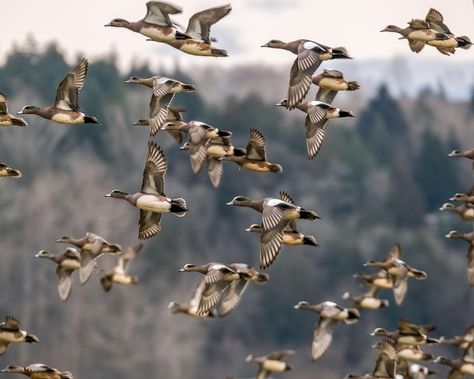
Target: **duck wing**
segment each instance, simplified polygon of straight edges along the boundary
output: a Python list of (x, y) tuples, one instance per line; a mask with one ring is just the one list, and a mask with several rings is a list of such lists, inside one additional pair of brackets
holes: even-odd
[(332, 341), (332, 337), (333, 329), (337, 322), (337, 321), (327, 318), (320, 317), (320, 318), (315, 328), (314, 333), (312, 345), (312, 360), (315, 361), (321, 357), (326, 351), (330, 345)]
[(138, 254), (139, 254), (143, 247), (143, 243), (139, 243), (135, 245), (128, 248), (118, 256), (118, 266), (122, 272), (126, 272), (127, 268), (127, 267), (132, 260), (135, 259)]
[(169, 105), (174, 97), (174, 93), (168, 93), (161, 97), (152, 95), (149, 106), (149, 120), (150, 136), (154, 136), (160, 129), (160, 128), (167, 119), (169, 111)]
[(312, 81), (312, 74), (313, 72), (309, 70), (305, 71), (300, 70), (299, 65), (298, 58), (296, 58), (290, 70), (290, 76), (288, 93), (287, 100), (289, 109), (292, 109), (299, 103), (304, 99), (310, 88)]
[(141, 192), (149, 194), (163, 194), (164, 190), (165, 177), (167, 169), (167, 162), (163, 152), (154, 142), (148, 142), (148, 154), (143, 174), (143, 179), (141, 188)]
[(219, 315), (223, 317), (229, 314), (239, 303), (243, 294), (247, 287), (249, 282), (243, 279), (241, 279), (231, 283), (225, 290), (222, 296), (222, 303), (221, 303)]
[(140, 215), (138, 225), (139, 223), (139, 239), (142, 240), (148, 239), (159, 233), (161, 230), (161, 213), (154, 212), (142, 210), (140, 210)]
[(79, 93), (83, 86), (87, 76), (88, 68), (88, 59), (82, 58), (78, 65), (69, 73), (66, 76), (61, 82), (58, 87), (54, 106), (59, 109), (64, 110), (69, 110), (78, 111), (80, 110), (78, 102)]
[(416, 53), (418, 53), (424, 48), (425, 44), (425, 42), (420, 40), (408, 40), (408, 43), (411, 50), (412, 51)]
[(19, 327), (20, 325), (18, 320), (11, 316), (6, 316), (5, 319), (5, 321), (0, 324), (0, 330), (4, 331), (13, 332), (17, 332), (19, 331)]
[(211, 26), (217, 22), (222, 18), (228, 14), (232, 9), (231, 4), (225, 4), (227, 5), (215, 7), (195, 13), (189, 20), (187, 29), (185, 33), (195, 39), (201, 40), (208, 44), (212, 43), (211, 42), (210, 37), (210, 30)]
[(438, 32), (444, 33), (447, 34), (452, 34), (450, 30), (446, 24), (444, 24), (444, 18), (441, 13), (437, 10), (433, 8), (431, 8), (428, 12), (425, 18), (425, 19), (429, 24), (430, 28)]
[(6, 351), (9, 345), (9, 342), (1, 340), (0, 341), (0, 356), (4, 354)]
[(260, 255), (260, 266), (262, 269), (270, 266), (275, 260), (281, 249), (283, 241), (283, 232), (289, 221), (284, 219), (284, 210), (275, 206), (265, 205), (262, 214), (262, 222), (263, 230), (260, 237), (259, 249)]
[(57, 280), (57, 285), (60, 298), (64, 303), (67, 300), (70, 294), (72, 286), (72, 279), (71, 275), (76, 270), (72, 269), (65, 269), (58, 265), (56, 270)]
[(396, 243), (391, 249), (387, 255), (386, 261), (388, 261), (394, 259), (400, 259), (401, 255), (401, 247), (399, 243)]
[(327, 103), (328, 104), (332, 104), (336, 96), (338, 91), (320, 87), (315, 97), (315, 100)]
[[(197, 310), (196, 315), (206, 315), (219, 301), (221, 297), (223, 291), (229, 286), (229, 282), (223, 281), (218, 281), (214, 283), (206, 283), (201, 295), (201, 298)], [(206, 278), (203, 279), (205, 282)]]
[(219, 159), (207, 157), (207, 168), (209, 177), (214, 188), (218, 188), (220, 184), (222, 178), (223, 170), (223, 166), (222, 161), (218, 160)]
[(148, 23), (163, 26), (174, 26), (168, 14), (178, 14), (182, 12), (182, 8), (174, 4), (168, 2), (156, 1), (150, 1), (146, 3), (147, 13), (143, 20)]
[(328, 121), (327, 119), (323, 119), (317, 123), (313, 123), (309, 114), (308, 114), (305, 120), (306, 141), (308, 157), (310, 160), (316, 156), (320, 149), (324, 139), (326, 126)]
[(260, 161), (266, 161), (266, 152), (265, 148), (266, 146), (266, 142), (264, 137), (262, 133), (257, 130), (252, 128), (249, 133), (249, 138), (248, 143), (246, 147), (246, 155), (248, 159)]

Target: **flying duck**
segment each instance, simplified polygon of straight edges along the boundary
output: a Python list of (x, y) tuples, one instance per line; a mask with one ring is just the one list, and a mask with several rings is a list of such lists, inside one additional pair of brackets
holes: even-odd
[(234, 149), (233, 154), (224, 155), (223, 159), (234, 162), (243, 168), (251, 171), (281, 173), (283, 170), (281, 165), (268, 162), (266, 156), (266, 143), (265, 138), (262, 133), (255, 129), (250, 129), (248, 142), (245, 150), (241, 149)]
[(412, 52), (419, 53), (424, 47), (427, 42), (434, 41), (444, 41), (450, 38), (444, 33), (437, 32), (437, 31), (430, 28), (428, 23), (421, 24), (410, 24), (412, 25), (403, 29), (397, 26), (393, 25), (389, 25), (380, 32), (392, 32), (401, 34), (403, 37), (399, 39), (407, 39)]
[[(164, 124), (170, 122), (175, 125), (180, 125), (185, 124), (182, 117), (181, 113), (185, 112), (185, 110), (181, 108), (177, 108), (169, 106), (166, 118)], [(183, 133), (179, 131), (171, 129), (167, 131), (171, 137), (173, 137), (176, 142), (180, 145), (183, 143)], [(150, 126), (149, 118), (144, 119), (140, 119), (132, 124), (138, 126)], [(158, 104), (160, 103), (155, 101), (154, 104)], [(152, 135), (152, 132), (150, 128), (150, 135)]]
[(19, 321), (11, 316), (6, 316), (5, 321), (0, 324), (0, 356), (4, 354), (8, 347), (10, 343), (20, 343), (24, 342), (29, 343), (38, 343), (39, 339), (34, 335), (30, 334), (26, 331), (19, 328), (20, 326)]
[(261, 46), (264, 47), (288, 50), (297, 56), (290, 70), (290, 78), (288, 94), (288, 108), (291, 109), (295, 108), (297, 104), (303, 100), (307, 93), (312, 83), (312, 75), (320, 65), (322, 61), (333, 59), (352, 59), (348, 54), (347, 49), (343, 47), (332, 48), (310, 40), (300, 39), (288, 43), (278, 40), (272, 40)]
[(455, 239), (460, 239), (466, 241), (469, 245), (467, 256), (467, 271), (468, 281), (471, 287), (474, 287), (474, 232), (466, 233), (462, 233), (458, 231), (451, 231), (444, 237)]
[(58, 87), (54, 105), (46, 107), (40, 107), (29, 105), (24, 106), (18, 114), (33, 114), (60, 124), (67, 124), (72, 125), (86, 123), (99, 123), (95, 116), (88, 116), (82, 112), (78, 104), (79, 94), (86, 80), (88, 69), (88, 59), (82, 58), (78, 65), (62, 80)]
[(124, 251), (117, 254), (117, 264), (112, 272), (105, 272), (101, 277), (100, 281), (103, 288), (106, 292), (110, 291), (114, 283), (126, 285), (135, 284), (138, 282), (138, 278), (127, 273), (128, 266), (131, 261), (135, 259), (143, 247), (143, 243), (140, 243), (128, 248)]
[(182, 313), (190, 316), (202, 318), (212, 318), (217, 316), (217, 312), (215, 308), (210, 309), (207, 313), (198, 314), (198, 309), (204, 289), (207, 287), (205, 280), (201, 280), (196, 287), (193, 293), (189, 302), (185, 304), (181, 304), (173, 301), (168, 304), (168, 309), (174, 314), (178, 313)]
[(111, 244), (102, 237), (94, 233), (87, 232), (85, 236), (79, 239), (77, 239), (66, 236), (60, 238), (55, 242), (70, 244), (79, 248), (80, 260), (79, 276), (81, 284), (85, 284), (90, 278), (96, 266), (95, 261), (98, 258), (103, 254), (107, 253), (114, 254), (123, 250), (119, 244)]
[(0, 91), (0, 127), (7, 126), (20, 126), (25, 127), (28, 125), (26, 121), (24, 119), (20, 118), (8, 113), (8, 109), (6, 96), (2, 93)]
[(454, 206), (453, 204), (449, 203), (444, 203), (440, 209), (442, 211), (447, 211), (458, 214), (463, 221), (473, 221), (474, 219), (474, 204), (466, 203), (467, 205)]
[(191, 38), (191, 37), (177, 29), (176, 24), (172, 22), (169, 16), (171, 14), (178, 14), (182, 12), (182, 8), (169, 2), (159, 1), (150, 1), (146, 3), (147, 12), (144, 18), (135, 22), (131, 22), (117, 17), (104, 26), (109, 27), (119, 27), (128, 29), (132, 31), (143, 35), (155, 41), (167, 43), (176, 40)]
[(74, 248), (67, 248), (63, 254), (54, 255), (44, 250), (39, 251), (34, 257), (49, 259), (57, 265), (56, 273), (57, 279), (57, 285), (60, 298), (63, 302), (67, 301), (71, 291), (72, 285), (72, 273), (80, 268), (80, 254), (78, 250)]
[(390, 275), (392, 282), (395, 301), (397, 305), (401, 305), (406, 295), (408, 283), (408, 278), (413, 277), (419, 280), (427, 279), (427, 274), (423, 271), (414, 268), (407, 265), (404, 261), (400, 259), (401, 253), (401, 249), (399, 244), (395, 244), (389, 252), (385, 261), (370, 260), (363, 266), (375, 267), (379, 269), (384, 270)]
[(316, 305), (312, 305), (305, 301), (301, 301), (293, 308), (312, 311), (318, 313), (320, 316), (318, 323), (314, 331), (314, 335), (312, 345), (312, 360), (315, 361), (321, 357), (326, 351), (330, 345), (332, 340), (333, 329), (338, 322), (342, 322), (346, 324), (352, 324), (358, 321), (360, 317), (359, 311), (354, 308), (350, 309), (342, 307), (331, 301), (326, 301)]
[(26, 367), (10, 365), (5, 368), (0, 372), (11, 373), (19, 373), (29, 377), (32, 379), (74, 379), (72, 373), (67, 371), (63, 372), (56, 369), (41, 363), (35, 363), (27, 366)]
[(377, 298), (377, 295), (380, 289), (381, 288), (374, 285), (370, 285), (369, 289), (366, 293), (358, 295), (354, 295), (349, 292), (345, 292), (342, 297), (344, 299), (353, 301), (353, 307), (359, 309), (376, 309), (387, 308), (389, 305), (389, 301), (385, 299), (381, 299)]
[(161, 213), (172, 213), (179, 217), (183, 217), (188, 210), (184, 199), (180, 198), (173, 199), (166, 196), (164, 192), (165, 175), (167, 170), (167, 162), (163, 152), (154, 142), (148, 142), (148, 154), (143, 174), (143, 179), (140, 191), (132, 195), (120, 190), (114, 190), (105, 196), (123, 200), (140, 209), (139, 230), (138, 239), (148, 239), (158, 234), (161, 230)]
[(315, 100), (323, 102), (329, 104), (331, 104), (339, 91), (354, 91), (359, 89), (361, 87), (357, 81), (347, 81), (345, 80), (342, 72), (334, 69), (329, 70), (324, 68), (323, 72), (318, 75), (314, 75), (312, 78), (312, 83), (320, 87), (316, 95)]
[(247, 356), (246, 361), (247, 362), (257, 363), (259, 366), (259, 370), (257, 374), (256, 379), (265, 379), (269, 378), (272, 372), (282, 372), (291, 370), (293, 367), (282, 360), (287, 356), (292, 355), (295, 353), (293, 350), (288, 350), (284, 351), (276, 351), (264, 356), (259, 357), (252, 355)]
[(268, 267), (273, 263), (281, 249), (284, 235), (284, 231), (290, 221), (298, 219), (304, 219), (315, 220), (320, 218), (317, 212), (305, 209), (294, 204), (290, 196), (283, 191), (280, 191), (280, 199), (272, 198), (265, 198), (257, 200), (252, 200), (243, 196), (235, 196), (227, 205), (241, 206), (251, 208), (262, 214), (262, 222), (263, 230), (260, 237), (259, 251), (260, 253), (260, 268), (264, 269)]
[(150, 109), (148, 122), (150, 130), (150, 135), (153, 136), (158, 132), (160, 128), (167, 119), (169, 106), (175, 94), (182, 92), (192, 92), (196, 90), (195, 85), (186, 84), (176, 80), (162, 76), (155, 76), (148, 78), (143, 78), (136, 76), (132, 76), (124, 83), (135, 84), (141, 84), (152, 89), (153, 93), (149, 105)]
[[(305, 101), (307, 100), (297, 103), (295, 107), (303, 112), (307, 114), (305, 121), (306, 139), (307, 150), (309, 159), (313, 159), (319, 151), (323, 142), (328, 121), (334, 118), (355, 117), (354, 114), (350, 111), (341, 110), (340, 108), (334, 107), (329, 104), (319, 101)], [(281, 102), (275, 105), (287, 108), (289, 107), (287, 99), (283, 99)]]

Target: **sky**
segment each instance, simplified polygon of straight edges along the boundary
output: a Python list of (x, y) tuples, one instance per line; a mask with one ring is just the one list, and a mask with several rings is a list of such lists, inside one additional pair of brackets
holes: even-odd
[[(399, 0), (395, 1), (381, 0), (237, 0), (232, 3), (233, 11), (213, 27), (210, 34), (219, 40), (216, 47), (228, 50), (230, 58), (217, 58), (189, 56), (166, 45), (145, 41), (145, 37), (125, 29), (103, 27), (113, 18), (124, 18), (130, 21), (136, 21), (144, 17), (146, 12), (145, 1), (129, 0), (83, 0), (79, 1), (63, 0), (2, 0), (2, 9), (12, 16), (2, 19), (2, 42), (0, 46), (0, 60), (4, 60), (13, 43), (23, 43), (29, 35), (33, 36), (41, 46), (51, 41), (57, 41), (72, 64), (79, 52), (91, 59), (115, 52), (120, 59), (120, 67), (125, 70), (132, 64), (146, 61), (156, 65), (168, 66), (178, 62), (185, 67), (208, 64), (229, 67), (235, 64), (282, 64), (292, 60), (288, 52), (260, 48), (262, 44), (271, 39), (289, 41), (301, 38), (309, 39), (331, 46), (346, 46), (354, 59), (390, 58), (404, 56), (414, 58), (405, 41), (399, 40), (396, 34), (378, 32), (390, 23), (403, 27), (412, 18), (423, 18), (430, 7), (438, 9), (444, 16), (447, 24), (456, 35), (469, 35), (474, 41), (474, 9), (472, 0)], [(196, 12), (211, 7), (224, 4), (225, 0), (175, 0), (183, 9), (183, 13), (172, 18), (185, 27), (190, 16)], [(474, 60), (474, 50), (461, 50), (451, 57), (444, 57), (432, 48), (425, 48), (420, 55), (424, 57), (465, 61)]]

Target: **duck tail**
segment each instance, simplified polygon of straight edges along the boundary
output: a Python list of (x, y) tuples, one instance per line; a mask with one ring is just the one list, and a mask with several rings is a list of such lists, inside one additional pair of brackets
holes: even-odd
[(23, 177), (22, 176), (22, 175), (20, 171), (15, 169), (8, 168), (7, 170), (7, 174), (12, 177), (17, 178)]
[(269, 167), (270, 171), (274, 173), (281, 173), (283, 170), (282, 166), (278, 164), (270, 164)]
[(332, 54), (331, 52), (332, 58), (330, 59), (351, 59), (353, 58), (349, 56), (348, 50), (344, 47), (337, 47), (332, 49)]
[(179, 40), (192, 39), (192, 37), (184, 33), (177, 30), (175, 34), (176, 40)]
[(351, 91), (358, 90), (360, 87), (359, 83), (356, 81), (349, 81), (348, 84), (348, 90)]
[(458, 47), (465, 49), (469, 49), (471, 47), (472, 43), (469, 37), (465, 36), (460, 36), (455, 38), (458, 44)]
[(196, 91), (197, 89), (194, 85), (188, 84), (183, 84), (183, 90), (186, 91)]
[(39, 341), (38, 337), (35, 337), (37, 336), (31, 334), (27, 334), (25, 337), (25, 342), (30, 343), (39, 343)]
[(74, 379), (73, 374), (71, 372), (67, 371), (60, 373), (60, 378), (63, 379)]
[(348, 308), (348, 317), (346, 323), (350, 324), (353, 323), (358, 322), (356, 321), (360, 319), (360, 313), (358, 309), (354, 308), (350, 308), (349, 310)]
[(264, 273), (259, 273), (255, 276), (254, 281), (257, 283), (262, 284), (268, 282), (270, 278), (268, 274)]
[(315, 237), (310, 235), (303, 237), (303, 243), (304, 245), (319, 246), (319, 245)]
[(301, 209), (299, 213), (300, 213), (300, 218), (302, 219), (306, 219), (313, 220), (320, 219), (320, 217), (317, 212), (303, 209)]
[(381, 300), (381, 304), (380, 307), (383, 308), (388, 308), (389, 306), (389, 301), (385, 299), (383, 300)]
[(228, 54), (226, 50), (220, 49), (211, 48), (211, 55), (215, 57), (228, 57)]
[(98, 120), (95, 116), (84, 116), (84, 123), (91, 123), (100, 124)]
[(174, 213), (176, 216), (181, 217), (185, 216), (186, 212), (188, 211), (186, 203), (186, 201), (182, 198), (171, 199), (171, 205), (170, 212)]

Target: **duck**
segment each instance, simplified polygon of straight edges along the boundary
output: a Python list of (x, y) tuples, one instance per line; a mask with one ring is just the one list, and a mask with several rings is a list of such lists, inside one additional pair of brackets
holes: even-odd
[(165, 42), (165, 43), (177, 40), (190, 39), (191, 37), (178, 29), (176, 24), (172, 22), (169, 15), (179, 14), (182, 13), (182, 7), (176, 5), (169, 2), (159, 1), (148, 1), (146, 4), (147, 12), (144, 18), (135, 22), (130, 22), (121, 18), (114, 18), (104, 27), (112, 27), (125, 28), (129, 30), (143, 35), (157, 42)]
[(228, 154), (222, 157), (225, 160), (231, 161), (237, 164), (242, 168), (252, 171), (259, 172), (266, 172), (281, 173), (283, 170), (281, 165), (268, 162), (266, 156), (266, 140), (262, 133), (252, 127), (249, 132), (249, 139), (245, 150), (239, 149), (238, 150), (234, 149), (233, 154)]
[(57, 265), (56, 273), (57, 277), (57, 285), (60, 298), (63, 302), (67, 301), (71, 292), (72, 284), (72, 275), (75, 271), (80, 269), (80, 262), (81, 260), (79, 251), (77, 249), (68, 247), (65, 252), (57, 255), (54, 255), (44, 250), (40, 250), (35, 256), (37, 258), (42, 258), (49, 259)]
[(399, 39), (407, 39), (412, 52), (419, 53), (423, 49), (427, 42), (436, 40), (440, 41), (444, 41), (450, 39), (445, 33), (441, 33), (431, 29), (427, 23), (421, 25), (417, 24), (412, 24), (412, 26), (407, 27), (403, 29), (397, 26), (393, 25), (389, 25), (380, 32), (392, 32), (401, 34), (403, 37)]
[(463, 335), (450, 338), (441, 337), (439, 340), (440, 343), (445, 344), (450, 344), (455, 346), (461, 349), (466, 353), (467, 353), (468, 349), (472, 348), (472, 344), (474, 341), (474, 324), (470, 324), (466, 329)]
[(19, 373), (29, 377), (32, 379), (74, 379), (73, 374), (68, 371), (62, 372), (55, 368), (46, 365), (41, 363), (35, 363), (24, 367), (22, 366), (18, 366), (10, 365), (5, 368), (0, 372), (11, 373)]
[(83, 285), (89, 280), (96, 267), (95, 260), (105, 253), (115, 254), (123, 250), (119, 244), (114, 244), (110, 243), (100, 236), (91, 232), (87, 232), (85, 236), (79, 239), (77, 239), (67, 236), (63, 236), (55, 241), (58, 243), (63, 243), (70, 244), (80, 249), (79, 251), (80, 257), (80, 264), (79, 273), (80, 283)]
[(428, 275), (423, 271), (413, 268), (400, 259), (401, 253), (401, 249), (399, 244), (395, 244), (388, 253), (387, 258), (383, 261), (370, 260), (363, 266), (375, 267), (379, 269), (387, 271), (392, 280), (393, 291), (396, 304), (401, 305), (406, 295), (408, 284), (408, 278), (413, 277), (419, 280), (427, 279)]
[[(209, 149), (210, 145), (205, 145), (202, 150), (200, 147), (197, 154), (206, 154), (202, 162), (198, 164), (200, 170), (205, 162), (210, 180), (214, 188), (219, 188), (222, 179), (223, 171), (222, 158), (218, 158), (214, 157), (209, 154)], [(182, 150), (190, 150), (191, 145), (188, 141), (182, 146), (179, 148)], [(211, 144), (215, 147), (220, 145), (220, 148), (225, 148), (230, 147), (224, 143), (220, 144), (216, 142), (214, 142)], [(191, 160), (196, 159), (201, 160), (201, 156), (194, 154), (191, 155)], [(228, 138), (218, 138), (222, 141), (227, 140), (231, 140)]]
[(369, 335), (373, 336), (386, 337), (396, 342), (397, 346), (402, 345), (411, 345), (434, 344), (439, 343), (439, 340), (427, 336), (427, 334), (435, 330), (437, 326), (431, 325), (417, 325), (406, 320), (400, 318), (398, 329), (395, 331), (388, 331), (383, 328), (375, 328), (373, 332)]
[(450, 211), (450, 212), (458, 214), (463, 221), (473, 221), (474, 219), (474, 204), (472, 205), (468, 205), (454, 206), (453, 204), (449, 203), (444, 203), (440, 209), (442, 211)]
[(39, 107), (31, 105), (24, 106), (18, 114), (29, 114), (36, 115), (60, 124), (74, 125), (78, 124), (89, 123), (99, 124), (98, 119), (94, 116), (89, 116), (82, 112), (78, 103), (79, 97), (79, 93), (83, 87), (87, 76), (88, 68), (88, 59), (82, 58), (79, 63), (59, 84), (54, 105), (46, 107)]
[(398, 348), (397, 355), (398, 359), (401, 361), (415, 362), (419, 361), (424, 360), (424, 361), (433, 359), (432, 355), (425, 353), (421, 349), (418, 345), (402, 345)]
[(356, 273), (353, 277), (364, 281), (369, 284), (374, 286), (378, 288), (393, 289), (393, 282), (387, 271), (380, 270), (376, 273), (372, 274)]
[(251, 354), (246, 357), (246, 362), (253, 363), (257, 363), (259, 366), (259, 370), (256, 377), (258, 379), (265, 379), (269, 378), (272, 372), (281, 372), (288, 371), (293, 369), (293, 367), (287, 363), (282, 360), (289, 355), (293, 355), (295, 354), (294, 350), (286, 350), (284, 351), (276, 351), (266, 355), (258, 357)]
[(359, 309), (371, 309), (375, 310), (383, 308), (387, 308), (389, 305), (389, 301), (385, 299), (380, 299), (376, 297), (380, 289), (381, 288), (374, 285), (371, 285), (369, 290), (366, 293), (358, 295), (354, 295), (349, 292), (345, 292), (342, 297), (342, 298), (346, 300), (350, 300), (354, 303), (352, 307)]
[(239, 304), (242, 295), (250, 281), (261, 284), (269, 282), (269, 275), (264, 273), (260, 273), (253, 268), (243, 263), (224, 264), (215, 262), (202, 265), (187, 264), (179, 271), (184, 272), (200, 272), (206, 276), (203, 280), (205, 286), (201, 294), (201, 298), (197, 309), (196, 314), (201, 316), (205, 315), (221, 301), (219, 316), (223, 317), (228, 315)]
[(17, 179), (22, 177), (22, 175), (21, 171), (12, 168), (6, 165), (5, 163), (1, 162), (0, 163), (0, 178), (3, 177), (12, 177)]
[(338, 70), (332, 69), (324, 69), (322, 73), (312, 76), (312, 83), (320, 87), (316, 95), (315, 100), (323, 102), (331, 105), (339, 91), (354, 91), (360, 89), (360, 84), (356, 81), (349, 81), (345, 80), (342, 72)]
[(275, 260), (281, 249), (283, 241), (284, 231), (290, 221), (300, 219), (316, 220), (320, 218), (319, 214), (314, 211), (305, 209), (288, 201), (292, 198), (286, 192), (280, 191), (280, 199), (272, 198), (268, 197), (263, 199), (253, 200), (243, 196), (235, 196), (227, 205), (248, 207), (253, 209), (262, 214), (262, 222), (263, 230), (260, 237), (259, 251), (260, 255), (260, 269), (268, 268)]
[(328, 349), (332, 341), (333, 330), (336, 324), (340, 322), (347, 324), (352, 324), (358, 321), (360, 317), (360, 314), (358, 310), (354, 308), (349, 309), (342, 307), (331, 301), (327, 301), (314, 305), (309, 304), (307, 301), (301, 301), (296, 305), (294, 307), (295, 309), (308, 310), (318, 313), (320, 316), (318, 323), (314, 331), (314, 335), (312, 345), (312, 351), (311, 353), (313, 362), (320, 358)]
[[(185, 123), (181, 114), (186, 111), (182, 108), (173, 107), (169, 106), (166, 118), (164, 123), (171, 122), (176, 125), (181, 125)], [(183, 142), (183, 133), (179, 131), (175, 130), (167, 130), (170, 136), (181, 146)], [(136, 121), (133, 125), (138, 126), (150, 126), (149, 118), (143, 118), (145, 119), (140, 119)], [(152, 136), (152, 132), (150, 129), (150, 136)], [(162, 129), (159, 127), (158, 131)]]
[(444, 365), (450, 366), (451, 368), (447, 378), (463, 378), (465, 375), (472, 376), (474, 375), (474, 362), (470, 361), (466, 361), (462, 359), (457, 359), (453, 360), (449, 358), (443, 356), (439, 356), (433, 360), (434, 363), (438, 363)]
[[(283, 245), (294, 246), (306, 245), (313, 246), (320, 246), (315, 236), (309, 235), (305, 235), (296, 230), (296, 224), (294, 221), (290, 221), (286, 227), (283, 232)], [(251, 224), (246, 230), (247, 232), (251, 232), (259, 234), (263, 233), (263, 226), (260, 224)]]
[(192, 38), (180, 39), (176, 39), (166, 42), (171, 46), (187, 54), (198, 56), (223, 57), (227, 57), (229, 53), (225, 50), (216, 48), (211, 43), (217, 41), (210, 36), (210, 27), (216, 23), (231, 12), (232, 8), (230, 4), (227, 4), (222, 6), (218, 6), (195, 13), (189, 20), (185, 34)]
[(19, 126), (24, 127), (28, 126), (27, 122), (24, 119), (20, 118), (8, 113), (8, 109), (7, 100), (6, 96), (1, 92), (0, 93), (0, 127), (9, 126), (15, 126), (15, 127)]
[(136, 76), (132, 76), (124, 83), (133, 84), (140, 84), (152, 89), (153, 93), (150, 102), (149, 107), (150, 109), (148, 122), (151, 136), (154, 136), (160, 129), (160, 128), (167, 119), (169, 106), (173, 99), (176, 93), (187, 92), (192, 92), (196, 91), (196, 87), (193, 85), (183, 83), (174, 79), (162, 76), (153, 76), (149, 78), (143, 78)]
[(409, 22), (410, 27), (414, 27), (419, 26), (424, 28), (427, 23), (429, 28), (441, 33), (445, 33), (449, 38), (445, 40), (436, 40), (428, 41), (427, 44), (437, 48), (439, 52), (445, 55), (455, 54), (455, 48), (469, 49), (472, 44), (468, 36), (464, 36), (456, 37), (450, 30), (446, 24), (444, 24), (444, 18), (438, 10), (431, 8), (426, 15), (425, 20), (415, 19)]
[(227, 154), (232, 153), (233, 149), (231, 141), (232, 132), (221, 130), (205, 123), (200, 121), (193, 120), (186, 123), (177, 123), (169, 122), (161, 127), (162, 130), (169, 130), (178, 131), (183, 133), (187, 133), (189, 137), (187, 143), (180, 148), (182, 150), (188, 150), (190, 154), (191, 166), (192, 170), (195, 175), (199, 173), (206, 161), (207, 157), (214, 158), (219, 158)]
[[(327, 124), (330, 119), (337, 118), (355, 117), (351, 111), (342, 110), (342, 109), (334, 107), (329, 104), (319, 101), (306, 101), (306, 100), (297, 104), (295, 107), (303, 112), (307, 114), (305, 121), (306, 139), (308, 158), (313, 159), (319, 151), (322, 145), (324, 138)], [(288, 108), (290, 103), (284, 98), (280, 103), (274, 105), (277, 106)]]
[(20, 324), (18, 320), (11, 316), (6, 316), (4, 322), (0, 323), (0, 356), (4, 354), (11, 343), (39, 343), (39, 339), (35, 335), (31, 334), (24, 330), (20, 330)]
[(132, 260), (134, 260), (139, 253), (143, 249), (143, 244), (139, 243), (117, 254), (117, 263), (113, 271), (109, 272), (105, 272), (101, 277), (100, 281), (104, 291), (109, 292), (111, 289), (114, 283), (118, 284), (127, 285), (134, 284), (138, 283), (138, 279), (136, 276), (132, 276), (127, 273), (128, 266)]
[(343, 47), (332, 48), (310, 40), (304, 39), (300, 39), (287, 43), (274, 39), (261, 46), (263, 47), (288, 50), (297, 56), (290, 70), (290, 78), (288, 94), (288, 107), (290, 110), (296, 107), (296, 105), (302, 101), (308, 92), (312, 82), (312, 76), (320, 65), (322, 61), (334, 59), (352, 59), (349, 55), (347, 49)]
[(397, 378), (396, 370), (397, 368), (397, 351), (394, 345), (390, 339), (384, 339), (372, 347), (377, 349), (379, 353), (375, 366), (371, 374), (366, 374), (361, 376), (357, 375), (350, 374), (346, 375), (345, 379), (367, 379), (390, 378)]
[(468, 281), (471, 287), (474, 287), (474, 232), (466, 233), (462, 233), (458, 231), (451, 231), (444, 237), (454, 239), (460, 239), (466, 241), (469, 245), (467, 256), (467, 271)]
[(214, 318), (218, 316), (218, 312), (215, 308), (211, 308), (206, 314), (206, 312), (198, 314), (198, 309), (201, 299), (202, 294), (206, 286), (205, 280), (201, 280), (196, 287), (193, 293), (189, 302), (185, 304), (181, 304), (173, 301), (168, 304), (168, 309), (174, 314), (180, 313), (199, 318)]
[(167, 168), (167, 162), (163, 151), (153, 142), (149, 140), (148, 147), (148, 153), (143, 174), (143, 179), (141, 189), (134, 194), (129, 194), (124, 191), (115, 189), (104, 197), (114, 198), (126, 201), (136, 208), (140, 209), (139, 228), (138, 237), (140, 240), (149, 239), (158, 234), (161, 230), (161, 217), (162, 213), (171, 213), (179, 217), (184, 217), (188, 211), (186, 201), (182, 198), (169, 198), (164, 193), (164, 185)]
[(452, 201), (457, 201), (464, 202), (466, 206), (470, 206), (470, 205), (474, 204), (474, 188), (467, 193), (468, 194), (461, 193), (457, 193), (453, 195), (450, 199)]

